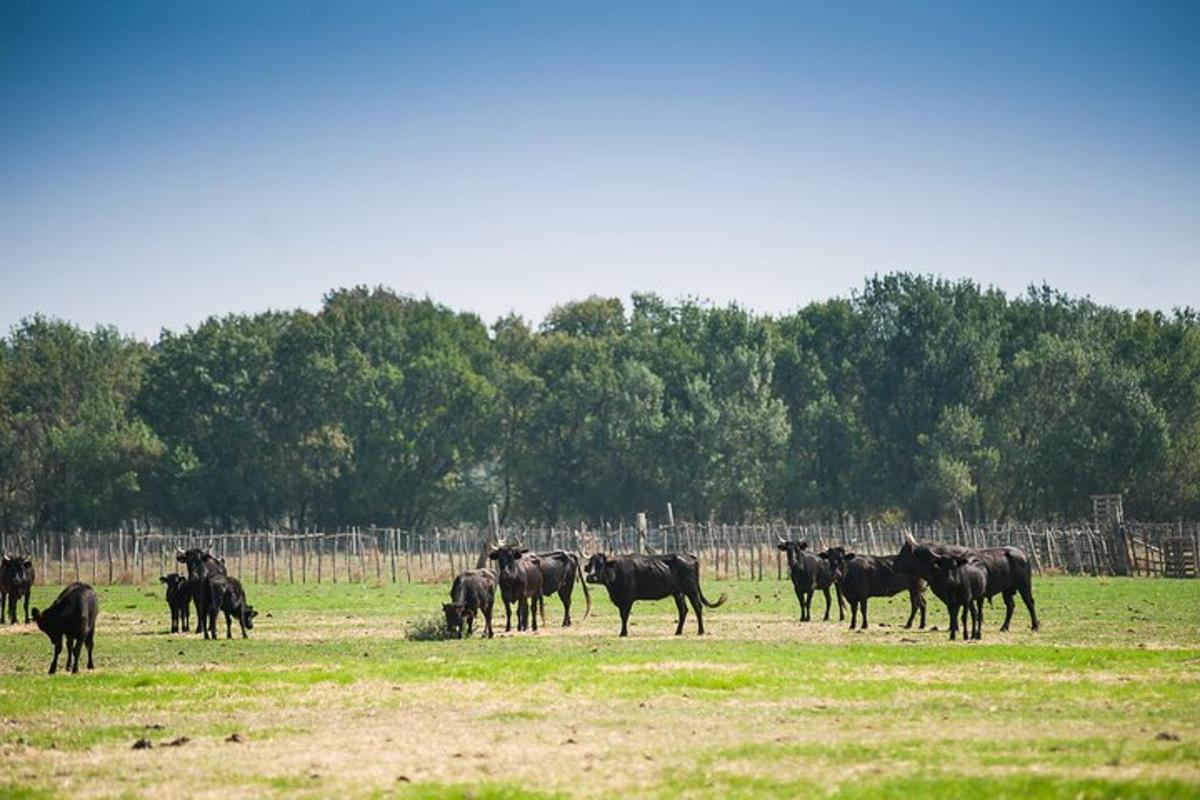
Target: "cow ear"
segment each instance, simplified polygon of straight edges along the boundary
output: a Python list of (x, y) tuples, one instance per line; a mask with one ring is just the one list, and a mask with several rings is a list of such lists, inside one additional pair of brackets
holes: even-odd
[(159, 578), (160, 582), (165, 584), (169, 582), (169, 581), (168, 577), (164, 575)]
[(806, 550), (808, 549), (808, 545), (807, 541), (801, 541), (798, 545), (798, 549), (801, 550)]
[(955, 559), (955, 561), (958, 566), (962, 566), (967, 565), (968, 561), (967, 557), (963, 556), (960, 556)]
[(781, 551), (788, 551), (788, 544), (785, 542), (781, 542), (777, 544), (777, 549)]
[(491, 560), (498, 560), (500, 556), (500, 550), (492, 550), (489, 554), (488, 558)]
[(27, 560), (23, 563), (26, 569), (31, 569), (33, 568), (33, 564), (31, 560)]
[(842, 557), (846, 560), (851, 560), (855, 558), (856, 554), (852, 552), (845, 552)]

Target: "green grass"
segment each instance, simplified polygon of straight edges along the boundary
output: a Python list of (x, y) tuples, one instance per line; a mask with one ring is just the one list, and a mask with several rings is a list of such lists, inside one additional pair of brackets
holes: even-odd
[[(547, 599), (548, 626), (543, 632), (464, 641), (406, 641), (406, 623), (437, 614), (447, 587), (420, 585), (248, 586), (259, 616), (252, 638), (205, 642), (193, 634), (172, 634), (159, 587), (102, 587), (95, 673), (47, 676), (50, 642), (31, 625), (0, 630), (0, 757), (6, 765), (0, 797), (58, 796), (77, 786), (99, 796), (187, 796), (195, 780), (245, 796), (525, 797), (612, 794), (669, 797), (789, 797), (815, 793), (833, 797), (1200, 797), (1200, 581), (1062, 578), (1039, 579), (1034, 588), (1044, 629), (1034, 634), (1019, 603), (1011, 632), (998, 634), (1003, 606), (988, 610), (983, 643), (948, 642), (944, 609), (930, 596), (929, 621), (939, 632), (903, 630), (908, 605), (901, 597), (871, 603), (872, 629), (853, 633), (837, 622), (799, 623), (796, 601), (787, 582), (711, 582), (710, 596), (728, 590), (730, 604), (705, 614), (709, 635), (699, 639), (690, 617), (683, 637), (672, 637), (674, 608), (670, 601), (635, 606), (630, 639), (617, 639), (617, 616), (601, 588), (590, 619), (563, 631), (557, 598)], [(33, 602), (45, 606), (57, 587), (38, 586)], [(129, 750), (143, 736), (157, 744), (152, 750)], [(179, 735), (192, 740), (181, 748), (163, 746)], [(237, 731), (246, 743), (225, 743)], [(577, 590), (575, 619), (584, 612)]]

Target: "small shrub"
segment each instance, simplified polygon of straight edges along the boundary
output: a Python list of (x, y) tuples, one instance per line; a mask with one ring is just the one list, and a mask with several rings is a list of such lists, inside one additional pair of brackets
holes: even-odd
[(450, 633), (445, 624), (444, 619), (427, 617), (409, 621), (406, 625), (405, 639), (416, 641), (438, 641), (450, 638)]

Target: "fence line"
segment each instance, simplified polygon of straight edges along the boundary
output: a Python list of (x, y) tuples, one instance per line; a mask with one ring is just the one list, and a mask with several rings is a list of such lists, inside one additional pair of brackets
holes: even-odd
[[(175, 560), (175, 547), (205, 547), (225, 561), (231, 575), (253, 583), (309, 583), (441, 581), (475, 566), (488, 535), (483, 527), (459, 526), (418, 531), (386, 527), (350, 527), (299, 532), (275, 530), (161, 532), (140, 530), (80, 531), (72, 533), (0, 534), (0, 550), (31, 556), (40, 582), (144, 583), (183, 569)], [(775, 546), (779, 538), (807, 540), (814, 551), (836, 544), (856, 552), (879, 555), (895, 553), (904, 537), (901, 528), (871, 524), (825, 525), (684, 523), (639, 529), (625, 525), (588, 528), (510, 526), (501, 535), (536, 552), (558, 549), (586, 552), (685, 551), (698, 555), (706, 573), (722, 578), (765, 580), (769, 573), (777, 580), (785, 578), (784, 560)], [(985, 525), (944, 528), (936, 525), (912, 527), (915, 537), (979, 548), (1012, 545), (1026, 551), (1036, 572), (1082, 575), (1123, 575), (1195, 577), (1200, 549), (1200, 523), (1147, 523), (1127, 522), (1115, 528), (1042, 523)]]

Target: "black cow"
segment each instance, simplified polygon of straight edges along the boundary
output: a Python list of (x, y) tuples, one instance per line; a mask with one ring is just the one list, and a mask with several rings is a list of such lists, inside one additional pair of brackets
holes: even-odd
[(226, 576), (225, 564), (205, 550), (193, 548), (186, 551), (177, 548), (177, 561), (186, 565), (188, 570), (188, 584), (192, 599), (196, 609), (197, 625), (197, 632), (201, 633), (205, 639), (216, 639), (215, 621), (217, 612), (216, 608), (210, 608), (210, 598), (214, 595), (209, 583), (214, 576)]
[(591, 607), (590, 591), (583, 577), (578, 554), (559, 550), (536, 554), (542, 576), (542, 591), (537, 601), (544, 627), (545, 623), (544, 598), (557, 592), (564, 607), (563, 627), (571, 626), (570, 610), (573, 588), (578, 579), (584, 593), (586, 604), (584, 620), (590, 615)]
[(506, 632), (511, 630), (511, 605), (516, 602), (518, 609), (518, 632), (531, 629), (536, 633), (538, 625), (536, 604), (542, 595), (543, 578), (538, 557), (528, 553), (528, 549), (515, 545), (501, 544), (489, 554), (489, 558), (497, 562), (498, 581), (506, 614)]
[(1031, 628), (1036, 631), (1040, 628), (1032, 592), (1032, 570), (1025, 554), (1020, 548), (1010, 546), (978, 549), (933, 542), (918, 542), (906, 531), (906, 539), (896, 557), (896, 568), (900, 571), (919, 576), (929, 582), (936, 596), (947, 602), (940, 576), (934, 568), (934, 561), (937, 556), (975, 556), (982, 562), (987, 572), (986, 599), (990, 600), (997, 594), (1002, 594), (1006, 607), (1005, 619), (999, 631), (1007, 631), (1015, 608), (1014, 595), (1019, 592), (1031, 618)]
[[(958, 614), (961, 609), (964, 642), (970, 639), (981, 639), (983, 608), (986, 591), (987, 573), (984, 565), (976, 556), (965, 556), (936, 556), (934, 562), (934, 569), (946, 593), (946, 601), (950, 615), (950, 639), (955, 640)], [(971, 620), (971, 628), (967, 627), (968, 612)]]
[(217, 638), (216, 629), (217, 613), (224, 613), (227, 631), (227, 639), (232, 639), (231, 622), (234, 617), (238, 619), (243, 639), (248, 637), (247, 630), (253, 629), (253, 620), (258, 614), (247, 602), (244, 590), (239, 580), (228, 575), (214, 574), (208, 580), (209, 597), (207, 605), (209, 615), (208, 623), (213, 639)]
[(894, 556), (883, 556), (857, 555), (835, 546), (825, 552), (833, 565), (843, 594), (850, 605), (852, 617), (850, 629), (855, 630), (859, 608), (862, 613), (862, 630), (868, 627), (867, 602), (870, 597), (889, 597), (908, 590), (910, 602), (910, 615), (904, 627), (910, 629), (916, 616), (920, 612), (920, 628), (924, 630), (926, 623), (926, 603), (924, 597), (924, 583), (919, 577), (898, 572), (894, 566)]
[(464, 637), (463, 629), (465, 621), (467, 637), (472, 636), (475, 617), (477, 612), (482, 614), (485, 626), (484, 637), (493, 638), (492, 617), (497, 577), (493, 570), (481, 569), (461, 572), (455, 579), (450, 592), (451, 602), (443, 605), (447, 629), (459, 639)]
[(844, 620), (844, 604), (841, 590), (835, 581), (834, 567), (825, 552), (817, 556), (813, 555), (804, 541), (787, 541), (780, 539), (777, 548), (787, 554), (789, 574), (801, 607), (801, 621), (811, 621), (811, 601), (816, 590), (822, 590), (826, 602), (824, 620), (828, 621), (830, 617), (831, 599), (829, 590), (832, 585), (837, 596), (839, 607), (839, 620)]
[(684, 554), (606, 556), (602, 553), (591, 556), (586, 567), (586, 581), (602, 584), (607, 588), (611, 601), (619, 610), (621, 621), (620, 637), (628, 636), (627, 625), (633, 603), (638, 600), (658, 600), (670, 596), (674, 598), (678, 613), (678, 621), (675, 635), (681, 635), (687, 614), (686, 598), (691, 604), (696, 616), (699, 636), (704, 634), (702, 607), (715, 608), (723, 604), (728, 597), (723, 592), (715, 603), (708, 601), (703, 595), (699, 580), (699, 561), (694, 555)]
[(53, 658), (48, 674), (56, 674), (59, 655), (62, 649), (62, 639), (66, 637), (67, 659), (67, 669), (74, 674), (78, 672), (81, 646), (86, 644), (88, 657), (87, 669), (94, 669), (93, 651), (95, 624), (98, 613), (98, 600), (95, 592), (88, 584), (75, 582), (67, 586), (43, 613), (34, 607), (32, 617), (40, 629), (47, 634), (54, 646)]
[(4, 608), (7, 607), (9, 624), (17, 624), (16, 610), (19, 599), (24, 598), (24, 624), (30, 623), (30, 592), (35, 579), (34, 565), (28, 557), (4, 555), (0, 563), (0, 622), (3, 622)]
[(179, 574), (161, 575), (160, 582), (166, 584), (166, 599), (171, 612), (171, 632), (188, 632), (190, 619), (191, 592), (187, 577)]

